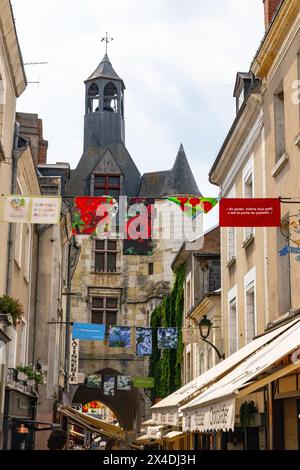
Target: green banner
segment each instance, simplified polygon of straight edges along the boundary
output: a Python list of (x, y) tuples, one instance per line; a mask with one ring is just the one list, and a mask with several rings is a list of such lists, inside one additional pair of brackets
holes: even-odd
[(138, 388), (154, 388), (154, 377), (133, 377), (133, 385)]

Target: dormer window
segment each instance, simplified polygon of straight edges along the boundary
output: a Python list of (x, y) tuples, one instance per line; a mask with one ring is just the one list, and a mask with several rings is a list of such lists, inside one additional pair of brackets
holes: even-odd
[(236, 112), (238, 113), (242, 106), (249, 93), (258, 85), (259, 81), (251, 72), (243, 73), (239, 72), (237, 74), (235, 86), (233, 95), (236, 99)]
[(97, 174), (94, 174), (94, 196), (102, 196), (107, 195), (116, 198), (120, 197), (120, 175)]

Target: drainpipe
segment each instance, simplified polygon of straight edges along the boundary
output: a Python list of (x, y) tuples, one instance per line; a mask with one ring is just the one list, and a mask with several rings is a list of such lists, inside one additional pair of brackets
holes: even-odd
[(40, 301), (40, 269), (41, 247), (41, 242), (42, 236), (50, 226), (48, 225), (39, 225), (36, 227), (37, 239), (37, 245), (36, 262), (35, 285), (35, 303), (34, 310), (33, 327), (33, 331), (32, 338), (33, 336), (32, 347), (32, 359), (31, 361), (35, 366), (37, 357), (36, 352), (37, 323)]
[[(14, 143), (12, 153), (12, 164), (11, 187), (11, 194), (15, 194), (17, 185), (17, 178), (18, 162), (20, 157), (23, 150), (18, 148), (18, 143), (20, 124), (16, 122), (15, 125)], [(14, 243), (13, 238), (13, 224), (9, 223), (8, 239), (7, 246), (7, 260), (6, 283), (6, 295), (10, 295), (11, 293), (12, 274), (13, 264), (13, 247)]]
[(71, 309), (71, 262), (72, 240), (68, 247), (68, 258), (67, 281), (67, 290), (66, 313), (66, 320), (65, 343), (65, 391), (69, 393), (69, 367), (70, 345), (70, 331)]

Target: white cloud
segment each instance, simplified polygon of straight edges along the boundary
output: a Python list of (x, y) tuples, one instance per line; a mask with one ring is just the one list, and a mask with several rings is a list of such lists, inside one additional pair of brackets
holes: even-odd
[(251, 0), (251, 9), (248, 0), (112, 0), (26, 0), (14, 0), (14, 9), (21, 47), (25, 61), (46, 60), (50, 63), (44, 66), (26, 66), (29, 80), (40, 79), (40, 86), (30, 84), (18, 102), (18, 109), (28, 112), (38, 112), (43, 121), (45, 138), (49, 140), (49, 161), (71, 161), (73, 168), (81, 156), (83, 133), (84, 94), (84, 81), (97, 66), (103, 56), (104, 48), (101, 38), (107, 29), (114, 40), (109, 47), (109, 55), (116, 71), (124, 80), (127, 88), (125, 102), (127, 145), (141, 172), (158, 170), (172, 166), (179, 144), (183, 142), (200, 188), (203, 193), (217, 194), (218, 190), (208, 183), (208, 173), (210, 168), (234, 116), (234, 105), (232, 94), (236, 71), (248, 69), (263, 34), (263, 6), (261, 0)]

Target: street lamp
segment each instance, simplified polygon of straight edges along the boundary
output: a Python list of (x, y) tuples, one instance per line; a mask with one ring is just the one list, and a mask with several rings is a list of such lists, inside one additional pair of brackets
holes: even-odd
[(220, 353), (220, 352), (216, 347), (216, 346), (209, 341), (207, 339), (210, 333), (211, 327), (212, 327), (212, 323), (207, 316), (208, 315), (203, 315), (203, 317), (199, 323), (198, 325), (199, 327), (201, 339), (207, 343), (215, 350), (217, 354), (219, 359), (225, 359), (225, 354)]

